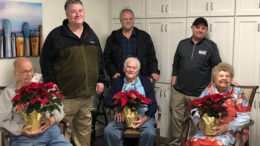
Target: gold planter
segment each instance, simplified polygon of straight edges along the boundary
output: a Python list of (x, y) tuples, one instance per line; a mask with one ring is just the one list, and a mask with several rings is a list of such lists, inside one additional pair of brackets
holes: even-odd
[(124, 108), (123, 112), (127, 128), (132, 128), (136, 125), (132, 122), (137, 121), (137, 114), (138, 112), (137, 111), (133, 111), (128, 107), (124, 107)]
[(204, 130), (203, 129), (204, 134), (208, 136), (212, 136), (213, 134), (216, 130), (211, 129), (214, 127), (217, 127), (219, 124), (220, 118), (211, 117), (206, 114), (204, 114), (201, 118), (202, 123)]
[(29, 117), (25, 112), (21, 111), (20, 112), (20, 113), (22, 116), (25, 122), (26, 126), (31, 125), (32, 127), (30, 131), (32, 132), (37, 130), (40, 129), (41, 125), (42, 116), (41, 113), (39, 113), (34, 110), (34, 111), (29, 114)]

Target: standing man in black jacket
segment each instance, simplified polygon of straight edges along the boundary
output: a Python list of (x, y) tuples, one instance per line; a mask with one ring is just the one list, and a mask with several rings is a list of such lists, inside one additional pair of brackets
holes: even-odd
[[(185, 108), (190, 102), (194, 98), (199, 96), (204, 89), (209, 85), (211, 78), (211, 74), (212, 68), (216, 65), (221, 62), (221, 60), (217, 46), (214, 42), (204, 37), (208, 30), (208, 24), (206, 19), (199, 17), (192, 23), (191, 29), (193, 33), (192, 37), (182, 40), (179, 44), (176, 51), (173, 62), (172, 81), (171, 83), (172, 87), (170, 103), (171, 115), (172, 136), (173, 138), (170, 144), (172, 146), (179, 146), (181, 134), (183, 130), (184, 125), (182, 125), (182, 121), (185, 115)], [(196, 127), (191, 126), (195, 128), (189, 133), (192, 134)]]
[(62, 92), (66, 97), (63, 101), (65, 115), (64, 119), (68, 121), (70, 125), (69, 130), (69, 134), (74, 142), (75, 146), (90, 146), (91, 126), (92, 119), (90, 110), (91, 106), (91, 96), (102, 93), (104, 86), (104, 73), (102, 53), (99, 40), (95, 33), (85, 21), (85, 13), (82, 2), (79, 0), (67, 0), (65, 4), (65, 10), (67, 18), (64, 20), (62, 25), (56, 28), (49, 33), (45, 41), (40, 59), (40, 64), (44, 82), (53, 82), (57, 84)]
[(142, 76), (150, 77), (157, 81), (159, 78), (159, 74), (160, 72), (158, 68), (158, 62), (156, 56), (156, 54), (153, 43), (149, 34), (144, 31), (137, 29), (134, 25), (134, 12), (130, 9), (123, 9), (120, 13), (120, 21), (123, 27), (119, 29), (112, 32), (112, 34), (108, 37), (104, 51), (104, 57), (105, 67), (108, 74), (113, 80), (123, 74), (123, 64), (125, 60), (129, 57), (135, 57), (139, 59), (141, 63), (141, 68), (140, 72)]

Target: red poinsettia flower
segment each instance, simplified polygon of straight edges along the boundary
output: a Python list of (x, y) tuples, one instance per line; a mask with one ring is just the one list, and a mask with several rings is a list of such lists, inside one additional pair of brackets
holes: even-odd
[(127, 106), (133, 110), (138, 109), (136, 108), (140, 105), (138, 104), (149, 104), (153, 101), (149, 98), (145, 97), (142, 95), (137, 92), (139, 91), (133, 90), (125, 92), (123, 92), (121, 91), (115, 94), (112, 99), (114, 100), (114, 104), (119, 108), (116, 108), (120, 111), (122, 111), (125, 106)]
[(58, 105), (62, 105), (60, 100), (66, 98), (59, 92), (58, 87), (54, 84), (50, 82), (48, 83), (42, 83), (38, 82), (40, 83), (31, 83), (31, 84), (27, 86), (23, 86), (18, 90), (16, 91), (15, 95), (11, 101), (13, 102), (13, 107), (16, 107), (16, 110), (21, 110), (25, 109), (27, 114), (35, 110), (38, 112), (42, 113), (47, 112), (51, 113), (52, 111), (56, 109), (56, 110), (61, 111), (60, 110)]
[(203, 114), (207, 113), (207, 115), (219, 118), (219, 114), (220, 112), (222, 116), (225, 116), (227, 113), (226, 106), (224, 106), (224, 101), (228, 99), (233, 97), (229, 97), (229, 94), (224, 93), (226, 94), (221, 94), (205, 95), (204, 97), (197, 99), (195, 99), (191, 101), (189, 106), (185, 108), (187, 109), (185, 110), (191, 110), (189, 109), (197, 108), (199, 110), (199, 114), (202, 116)]

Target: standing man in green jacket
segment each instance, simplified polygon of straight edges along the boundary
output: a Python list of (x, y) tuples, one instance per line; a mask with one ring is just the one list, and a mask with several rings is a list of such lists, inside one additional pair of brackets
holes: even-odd
[(63, 22), (63, 24), (50, 32), (45, 41), (40, 60), (41, 69), (43, 76), (44, 82), (53, 82), (57, 84), (62, 92), (67, 98), (63, 101), (64, 104), (65, 120), (67, 120), (71, 126), (70, 130), (71, 138), (76, 146), (90, 146), (91, 128), (91, 114), (90, 110), (91, 100), (91, 96), (102, 93), (104, 86), (104, 77), (102, 53), (98, 37), (86, 22), (84, 22), (85, 18), (85, 13), (82, 2), (79, 0), (67, 0), (65, 4), (65, 10), (67, 18)]

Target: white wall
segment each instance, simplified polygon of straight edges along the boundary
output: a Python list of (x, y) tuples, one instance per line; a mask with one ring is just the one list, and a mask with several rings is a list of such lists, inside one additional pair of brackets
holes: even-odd
[[(106, 39), (108, 35), (109, 29), (108, 30), (110, 17), (109, 8), (108, 4), (110, 3), (110, 0), (82, 0), (86, 13), (86, 21), (92, 28), (96, 33), (100, 40), (101, 45), (102, 49), (104, 48)], [(43, 39), (45, 39), (49, 32), (54, 28), (62, 24), (62, 20), (66, 18), (64, 9), (64, 5), (66, 1), (67, 0), (8, 0), (10, 1), (14, 1), (35, 2), (42, 2), (42, 15), (43, 35)], [(12, 64), (14, 60), (15, 59), (0, 59), (0, 86), (6, 86), (15, 80), (14, 79), (12, 72), (13, 68)], [(30, 57), (36, 70), (36, 72), (40, 72), (39, 61), (39, 57)]]

